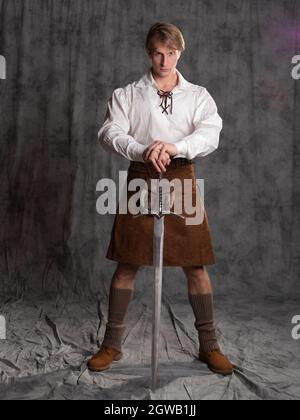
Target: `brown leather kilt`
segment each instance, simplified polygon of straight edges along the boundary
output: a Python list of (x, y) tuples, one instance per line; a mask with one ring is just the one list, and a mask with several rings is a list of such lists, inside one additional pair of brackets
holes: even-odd
[[(210, 265), (215, 264), (215, 259), (207, 214), (203, 205), (204, 217), (202, 223), (195, 225), (187, 225), (184, 219), (171, 215), (165, 215), (164, 256), (164, 266), (175, 266)], [(153, 266), (153, 236), (154, 216), (146, 214), (139, 217), (135, 217), (131, 214), (120, 214), (118, 207), (113, 226), (111, 238), (106, 257), (112, 260), (125, 263), (130, 263), (145, 266)], [(167, 178), (170, 181), (176, 178), (182, 180), (191, 178), (193, 187), (192, 189), (193, 203), (196, 204), (196, 188), (195, 165), (194, 161), (190, 161), (182, 158), (172, 159), (171, 165), (167, 167), (167, 171), (163, 173), (163, 178)], [(158, 174), (154, 169), (151, 164), (131, 161), (128, 169), (127, 188), (129, 182), (135, 178), (141, 178), (147, 180), (157, 178)], [(131, 196), (134, 192), (128, 192), (128, 201)]]

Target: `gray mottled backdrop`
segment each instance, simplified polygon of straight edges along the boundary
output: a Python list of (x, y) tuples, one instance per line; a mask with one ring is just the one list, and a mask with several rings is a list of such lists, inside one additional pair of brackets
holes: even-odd
[[(245, 339), (231, 346), (222, 335), (227, 350), (242, 365), (244, 346), (257, 329), (256, 315), (272, 301), (272, 318), (278, 329), (281, 321), (281, 339), (293, 346), (289, 332), (290, 317), (299, 305), (280, 313), (288, 302), (300, 295), (299, 276), (300, 261), (299, 194), (300, 81), (292, 78), (292, 57), (300, 53), (300, 0), (261, 1), (257, 0), (123, 0), (0, 0), (0, 54), (6, 57), (8, 79), (0, 81), (0, 287), (4, 303), (10, 297), (32, 296), (31, 304), (21, 311), (38, 320), (44, 304), (34, 298), (34, 293), (59, 297), (66, 300), (72, 293), (103, 303), (104, 311), (90, 310), (91, 324), (82, 326), (82, 348), (89, 352), (103, 331), (95, 326), (95, 320), (100, 314), (100, 326), (104, 327), (107, 292), (115, 264), (105, 258), (114, 216), (98, 216), (95, 209), (97, 181), (103, 177), (117, 178), (119, 169), (127, 169), (128, 163), (124, 158), (106, 153), (97, 142), (97, 134), (104, 117), (107, 101), (113, 89), (139, 79), (150, 65), (144, 50), (144, 40), (150, 26), (157, 21), (166, 20), (178, 25), (184, 33), (187, 47), (178, 68), (189, 81), (206, 87), (217, 102), (224, 124), (218, 151), (208, 157), (197, 160), (197, 175), (205, 179), (205, 198), (217, 259), (216, 264), (209, 269), (215, 288), (220, 328), (226, 330), (229, 339), (238, 336), (242, 321), (248, 321)], [(171, 309), (170, 299), (184, 303), (182, 313), (190, 314), (186, 299), (186, 281), (180, 268), (166, 268), (164, 282), (164, 306), (167, 318), (178, 320)], [(136, 285), (136, 308), (151, 308), (152, 269), (141, 267)], [(58, 347), (79, 342), (57, 333), (57, 326), (47, 315), (44, 328), (54, 329)], [(277, 397), (260, 386), (257, 393), (243, 394), (252, 398)], [(262, 314), (259, 343), (271, 328)], [(271, 350), (272, 336), (262, 349), (262, 355)], [(133, 383), (131, 396), (144, 396), (133, 391), (144, 387)], [(222, 322), (230, 307), (233, 313), (227, 324)], [(5, 303), (1, 312), (8, 314), (12, 309)], [(11, 362), (18, 369), (19, 352)], [(30, 366), (29, 374), (45, 372)], [(136, 325), (137, 310), (132, 315), (132, 326)], [(13, 342), (8, 342), (3, 352), (9, 352)], [(227, 398), (239, 397), (237, 388)], [(8, 368), (6, 363), (6, 377), (15, 376)], [(277, 343), (281, 351), (280, 364), (286, 351)], [(145, 333), (148, 319), (139, 334)], [(237, 329), (230, 331), (235, 319)], [(94, 339), (88, 338), (89, 328)], [(177, 396), (181, 395), (182, 383)]]

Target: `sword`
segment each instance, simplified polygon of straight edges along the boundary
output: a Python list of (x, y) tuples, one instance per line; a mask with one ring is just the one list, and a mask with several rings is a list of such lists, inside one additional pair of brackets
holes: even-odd
[(160, 335), (160, 326), (161, 306), (162, 288), (163, 266), (163, 255), (164, 233), (164, 218), (162, 204), (162, 187), (159, 183), (162, 178), (162, 173), (159, 174), (157, 189), (158, 187), (159, 205), (159, 211), (158, 215), (154, 215), (154, 220), (153, 257), (155, 270), (154, 293), (153, 311), (152, 334), (152, 381), (151, 388), (154, 392), (157, 386), (158, 366), (159, 341)]
[[(141, 206), (141, 214), (133, 217), (139, 217), (143, 214), (149, 214), (154, 216), (153, 256), (154, 268), (155, 268), (154, 291), (152, 326), (152, 375), (151, 390), (155, 391), (157, 387), (158, 375), (158, 369), (160, 329), (161, 306), (162, 294), (163, 262), (164, 230), (165, 215), (171, 215), (178, 216), (184, 219), (186, 218), (179, 214), (170, 211), (172, 200), (170, 196), (163, 195), (163, 186), (161, 185), (162, 173), (159, 173), (159, 177), (157, 179), (155, 192), (151, 191), (151, 206), (145, 204)], [(145, 197), (142, 195), (141, 203)], [(155, 206), (152, 200), (154, 200)]]

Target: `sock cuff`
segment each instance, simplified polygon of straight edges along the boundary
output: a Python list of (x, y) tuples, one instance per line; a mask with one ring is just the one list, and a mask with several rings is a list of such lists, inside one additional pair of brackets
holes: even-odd
[(113, 305), (121, 310), (124, 308), (127, 308), (128, 304), (132, 297), (133, 293), (133, 289), (126, 289), (111, 287), (109, 295), (109, 304), (113, 303)]

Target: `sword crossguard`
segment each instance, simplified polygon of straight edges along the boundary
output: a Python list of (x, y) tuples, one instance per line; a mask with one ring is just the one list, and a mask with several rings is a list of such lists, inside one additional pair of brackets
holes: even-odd
[(145, 215), (151, 215), (159, 219), (166, 216), (167, 215), (171, 215), (179, 217), (183, 219), (186, 219), (186, 217), (180, 214), (173, 212), (161, 211), (163, 212), (153, 212), (149, 211), (149, 212), (142, 213), (137, 215), (134, 215), (133, 218), (138, 218)]

